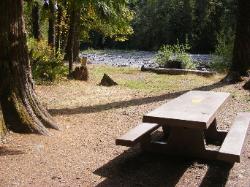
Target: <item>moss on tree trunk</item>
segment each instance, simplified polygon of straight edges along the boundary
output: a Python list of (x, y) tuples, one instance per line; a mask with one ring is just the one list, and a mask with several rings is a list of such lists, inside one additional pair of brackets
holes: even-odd
[(49, 127), (57, 129), (57, 125), (53, 122), (51, 117), (38, 101), (33, 89), (33, 83), (31, 75), (31, 69), (28, 56), (28, 49), (26, 43), (26, 36), (23, 17), (23, 0), (0, 0), (0, 21), (1, 25), (0, 30), (0, 86), (0, 100), (5, 123), (7, 128), (17, 132), (34, 132), (42, 134), (48, 134), (46, 127)]
[(2, 113), (1, 105), (0, 108), (0, 141), (2, 137), (6, 134), (6, 130), (7, 130), (5, 125)]

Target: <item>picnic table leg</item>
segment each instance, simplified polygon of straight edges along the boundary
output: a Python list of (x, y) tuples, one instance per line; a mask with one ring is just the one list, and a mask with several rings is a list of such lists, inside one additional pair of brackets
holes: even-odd
[(169, 137), (171, 129), (169, 126), (163, 125), (162, 126), (163, 131), (164, 135), (164, 138), (167, 139)]
[(195, 155), (203, 153), (205, 151), (204, 134), (203, 130), (197, 129), (191, 129), (179, 127), (177, 128), (172, 128), (168, 140), (167, 139), (168, 151), (169, 151), (177, 153), (187, 153), (192, 155), (194, 154)]
[(169, 127), (167, 128), (169, 135), (166, 141), (157, 141), (145, 142), (142, 146), (143, 150), (145, 151), (156, 152), (174, 156), (177, 155), (184, 155), (192, 157), (211, 159), (215, 159), (217, 157), (218, 151), (211, 150), (207, 150), (205, 144), (205, 134), (204, 130), (200, 129), (190, 129), (181, 127), (177, 127), (173, 128)]
[(227, 131), (219, 130), (217, 128), (217, 122), (215, 118), (214, 120), (207, 130), (205, 131), (205, 135), (207, 143), (210, 144), (221, 145), (225, 138), (227, 134)]
[(151, 135), (150, 134), (146, 135), (140, 142), (140, 145), (143, 150), (144, 148), (145, 147), (150, 144), (151, 140)]

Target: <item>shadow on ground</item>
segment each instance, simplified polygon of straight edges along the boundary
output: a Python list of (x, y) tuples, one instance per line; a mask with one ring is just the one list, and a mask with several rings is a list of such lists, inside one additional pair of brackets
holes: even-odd
[[(181, 95), (186, 92), (191, 90), (184, 90), (186, 91), (181, 91), (177, 92), (164, 94), (156, 96), (141, 98), (132, 99), (127, 101), (122, 101), (104, 104), (91, 106), (83, 106), (75, 108), (52, 109), (49, 110), (50, 113), (55, 116), (56, 115), (67, 115), (82, 114), (86, 113), (86, 114), (90, 113), (94, 113), (112, 109), (124, 108), (126, 107), (143, 105), (166, 100), (175, 98), (176, 97)], [(216, 88), (221, 87), (226, 84), (220, 82), (218, 82), (211, 85), (204, 86), (193, 89), (196, 90), (206, 90), (208, 91)]]
[(0, 156), (15, 155), (25, 154), (24, 153), (24, 152), (19, 150), (7, 148), (8, 147), (0, 147)]
[[(108, 187), (131, 186), (141, 186), (145, 187), (160, 186), (164, 186), (171, 187), (176, 185), (189, 167), (196, 167), (192, 165), (196, 162), (190, 159), (183, 160), (183, 158), (179, 158), (167, 157), (162, 155), (156, 154), (151, 153), (141, 152), (134, 148), (132, 148), (125, 152), (95, 171), (94, 170), (94, 174), (107, 178), (96, 186), (101, 187)], [(201, 186), (223, 186), (226, 184), (229, 174), (232, 165), (228, 165), (223, 163), (215, 162), (205, 162), (200, 163), (208, 166), (207, 172), (204, 178), (199, 182)], [(190, 178), (190, 181), (195, 180), (195, 175), (194, 179)]]

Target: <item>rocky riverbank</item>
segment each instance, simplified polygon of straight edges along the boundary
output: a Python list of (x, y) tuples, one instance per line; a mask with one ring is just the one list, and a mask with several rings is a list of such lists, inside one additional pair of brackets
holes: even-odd
[[(157, 66), (155, 59), (157, 53), (155, 52), (143, 51), (135, 51), (115, 50), (94, 50), (90, 51), (83, 51), (80, 55), (88, 58), (88, 62), (92, 64), (102, 64), (121, 67), (125, 66), (132, 67), (140, 67), (144, 65), (144, 66), (149, 67), (153, 67)], [(197, 66), (201, 68), (198, 69), (206, 68), (206, 67), (212, 60), (212, 55), (206, 54), (190, 54), (191, 57), (196, 64), (197, 62)]]

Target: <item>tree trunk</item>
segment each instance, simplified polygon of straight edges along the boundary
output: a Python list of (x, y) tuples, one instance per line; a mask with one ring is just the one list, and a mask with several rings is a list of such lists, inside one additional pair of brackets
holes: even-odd
[(73, 60), (74, 62), (73, 56), (73, 52), (74, 40), (73, 40), (75, 29), (74, 24), (75, 20), (75, 16), (73, 15), (75, 15), (74, 11), (75, 13), (74, 9), (73, 9), (70, 15), (70, 20), (68, 36), (66, 48), (65, 53), (65, 60), (68, 60), (69, 62), (69, 76), (72, 73), (73, 69)]
[(55, 46), (55, 5), (54, 0), (50, 0), (49, 5), (49, 21), (48, 36), (48, 43), (53, 49)]
[(0, 106), (0, 141), (1, 139), (6, 133), (6, 127), (4, 121), (2, 112), (1, 105)]
[(243, 86), (244, 89), (246, 90), (250, 90), (250, 78)]
[(67, 44), (65, 52), (65, 60), (69, 60), (69, 74), (71, 74), (73, 70), (73, 62), (76, 61), (79, 55), (79, 47), (80, 29), (80, 9), (75, 7), (73, 7), (70, 16), (70, 26), (68, 34)]
[(80, 19), (81, 13), (80, 9), (77, 9), (75, 13), (75, 29), (74, 40), (73, 53), (74, 61), (78, 60), (79, 56), (80, 48)]
[(32, 29), (33, 37), (38, 40), (42, 39), (41, 38), (40, 24), (39, 23), (40, 17), (39, 4), (36, 2), (34, 2), (32, 9)]
[(55, 42), (56, 47), (56, 51), (59, 51), (61, 48), (61, 34), (62, 30), (61, 28), (63, 13), (62, 6), (59, 5), (58, 8), (57, 14), (57, 18), (56, 33), (56, 44)]
[[(34, 132), (42, 134), (48, 134), (46, 127), (57, 128), (48, 112), (43, 108), (36, 98), (33, 88), (33, 83), (31, 75), (31, 69), (28, 54), (28, 50), (26, 42), (26, 34), (24, 26), (23, 11), (23, 0), (1, 0), (0, 3), (0, 53), (0, 100), (3, 116), (7, 128), (17, 132)], [(3, 125), (2, 123), (0, 130), (3, 126)]]
[(236, 33), (234, 45), (233, 57), (232, 61), (232, 65), (230, 69), (229, 73), (225, 79), (226, 79), (226, 81), (231, 83), (236, 82), (240, 80), (240, 76), (247, 76), (247, 71), (250, 67), (250, 1), (248, 0), (238, 0), (238, 14)]

